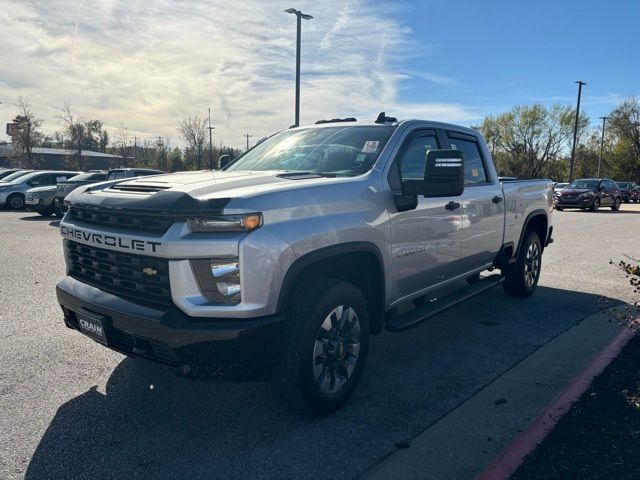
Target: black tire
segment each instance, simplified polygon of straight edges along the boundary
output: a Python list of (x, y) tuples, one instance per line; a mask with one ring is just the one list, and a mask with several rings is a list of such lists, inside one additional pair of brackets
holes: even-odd
[(614, 211), (619, 211), (622, 203), (620, 197), (616, 197), (612, 206), (611, 205), (611, 210)]
[(6, 201), (6, 205), (10, 208), (14, 210), (20, 210), (24, 208), (25, 204), (25, 196), (19, 193), (14, 193), (8, 196)]
[[(347, 402), (360, 380), (368, 354), (370, 326), (366, 302), (360, 290), (352, 284), (341, 280), (326, 278), (317, 278), (305, 282), (293, 292), (286, 310), (286, 332), (279, 361), (275, 368), (272, 380), (273, 390), (277, 397), (294, 410), (303, 414), (329, 415)], [(338, 319), (334, 313), (341, 306), (345, 309), (342, 318)], [(356, 315), (351, 321), (347, 318), (352, 312)], [(356, 333), (359, 343), (356, 349)]]
[(593, 201), (589, 209), (591, 212), (597, 212), (600, 206), (600, 199), (596, 197)]
[(565, 209), (562, 207), (556, 207), (556, 210), (558, 211), (562, 211)]
[(536, 232), (528, 232), (519, 250), (516, 262), (506, 267), (503, 271), (505, 278), (503, 285), (504, 291), (509, 295), (522, 298), (528, 297), (533, 294), (537, 286), (541, 270), (542, 248), (541, 242)]

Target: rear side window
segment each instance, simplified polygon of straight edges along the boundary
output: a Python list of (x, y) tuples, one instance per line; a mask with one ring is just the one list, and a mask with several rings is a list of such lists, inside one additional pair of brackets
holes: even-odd
[(108, 174), (107, 179), (108, 180), (114, 180), (118, 179), (125, 178), (126, 174), (126, 172), (121, 170), (117, 171), (113, 171)]
[(476, 141), (449, 136), (449, 140), (451, 144), (449, 148), (462, 151), (464, 155), (465, 177), (465, 184), (469, 185), (486, 183), (488, 180), (486, 172), (479, 147)]

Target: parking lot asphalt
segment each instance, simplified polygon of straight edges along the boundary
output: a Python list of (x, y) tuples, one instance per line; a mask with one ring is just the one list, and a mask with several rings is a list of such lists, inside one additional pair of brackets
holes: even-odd
[(555, 212), (555, 243), (545, 252), (540, 287), (531, 299), (509, 299), (497, 287), (405, 333), (387, 333), (373, 338), (369, 361), (361, 384), (347, 406), (330, 417), (318, 419), (300, 418), (276, 402), (267, 383), (236, 384), (178, 379), (161, 367), (121, 356), (64, 327), (53, 287), (65, 272), (57, 221), (24, 212), (0, 211), (0, 478), (203, 478), (356, 478), (447, 414), (519, 362), (598, 309), (599, 294), (621, 301), (632, 300), (624, 276), (608, 263), (627, 254), (637, 256), (640, 237), (640, 205), (623, 205), (622, 212)]

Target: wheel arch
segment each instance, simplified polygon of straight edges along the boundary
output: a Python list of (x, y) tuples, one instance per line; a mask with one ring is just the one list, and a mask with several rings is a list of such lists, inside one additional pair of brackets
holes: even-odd
[(372, 333), (380, 333), (383, 328), (385, 299), (385, 282), (383, 258), (379, 249), (375, 244), (368, 242), (351, 242), (322, 248), (306, 254), (295, 260), (285, 274), (278, 297), (277, 308), (278, 313), (284, 313), (287, 302), (294, 288), (306, 279), (316, 277), (326, 277), (342, 279), (356, 285), (362, 292), (367, 302)]
[(523, 224), (516, 250), (513, 254), (515, 258), (518, 254), (521, 246), (526, 234), (531, 231), (533, 231), (538, 234), (543, 250), (548, 244), (550, 235), (548, 213), (542, 209), (538, 209), (529, 213)]

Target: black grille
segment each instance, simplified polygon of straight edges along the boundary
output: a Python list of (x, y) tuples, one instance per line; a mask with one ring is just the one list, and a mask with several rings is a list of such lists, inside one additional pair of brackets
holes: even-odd
[(85, 245), (70, 240), (66, 242), (68, 256), (70, 263), (70, 276), (83, 282), (137, 303), (154, 307), (167, 307), (172, 305), (169, 277), (168, 260), (112, 251)]
[(145, 193), (154, 193), (171, 188), (170, 186), (157, 185), (139, 184), (128, 184), (124, 183), (122, 184), (116, 184), (108, 188), (110, 190), (120, 191), (124, 192)]
[(72, 219), (87, 223), (115, 228), (117, 229), (134, 230), (144, 232), (165, 233), (175, 220), (173, 218), (154, 215), (135, 213), (130, 213), (98, 207), (91, 207), (79, 205), (71, 205), (69, 209), (69, 214)]

